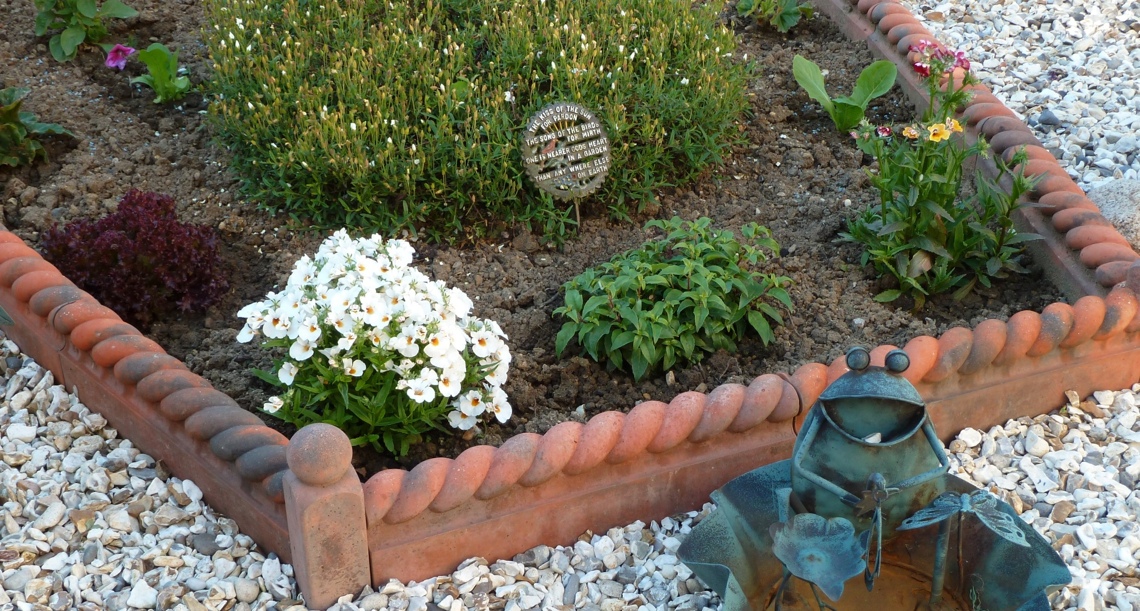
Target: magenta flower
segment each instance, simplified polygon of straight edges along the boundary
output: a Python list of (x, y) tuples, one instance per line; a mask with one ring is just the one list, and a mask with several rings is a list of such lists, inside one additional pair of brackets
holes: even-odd
[(135, 53), (136, 49), (120, 44), (116, 44), (108, 53), (105, 65), (110, 68), (116, 68), (121, 71), (125, 68), (128, 57)]
[(876, 128), (877, 134), (881, 137), (885, 138), (890, 136), (893, 132), (889, 126), (880, 126)]

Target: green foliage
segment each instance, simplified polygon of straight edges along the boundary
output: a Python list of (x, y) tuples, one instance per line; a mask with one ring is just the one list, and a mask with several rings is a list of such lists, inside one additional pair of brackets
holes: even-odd
[(751, 223), (742, 227), (743, 244), (729, 232), (710, 229), (711, 219), (703, 218), (687, 223), (676, 217), (668, 221), (658, 220), (648, 222), (645, 229), (658, 228), (666, 235), (613, 258), (610, 262), (588, 270), (564, 285), (565, 305), (554, 312), (567, 320), (556, 337), (556, 349), (560, 356), (571, 340), (576, 340), (582, 352), (612, 368), (629, 367), (637, 380), (660, 367), (666, 371), (678, 363), (698, 362), (707, 353), (723, 348), (732, 352), (751, 327), (766, 346), (774, 337), (771, 324), (784, 324), (777, 306), (793, 307), (785, 287), (792, 282), (789, 277), (757, 272), (754, 268), (768, 258), (763, 249), (778, 253), (780, 249), (767, 228)]
[(423, 2), (376, 0), (328, 4), (289, 0), (267, 4), (206, 0), (210, 23), (205, 35), (214, 65), (214, 89), (219, 94), (212, 106), (222, 140), (234, 150), (233, 166), (247, 196), (265, 207), (317, 225), (376, 228), (389, 233), (404, 228), (437, 240), (490, 234), (505, 223), (525, 222), (541, 229), (567, 229), (566, 207), (531, 185), (520, 157), (521, 132), (538, 109), (557, 101), (579, 103), (599, 116), (613, 145), (610, 175), (593, 200), (620, 217), (653, 200), (655, 189), (685, 182), (724, 158), (738, 135), (735, 123), (746, 107), (744, 65), (732, 60), (734, 35), (717, 22), (723, 0), (693, 10), (689, 3), (615, 0), (454, 0)]
[(178, 75), (178, 51), (172, 52), (164, 45), (160, 43), (153, 43), (146, 50), (139, 52), (139, 59), (147, 65), (149, 74), (144, 75), (131, 79), (130, 83), (141, 83), (153, 89), (156, 94), (155, 103), (163, 103), (180, 99), (189, 91), (191, 85), (188, 77)]
[(49, 42), (49, 48), (53, 57), (60, 62), (72, 60), (75, 56), (79, 45), (85, 42), (97, 43), (107, 35), (107, 30), (103, 22), (104, 18), (117, 18), (124, 19), (137, 16), (138, 12), (125, 4), (120, 0), (104, 0), (101, 5), (97, 5), (95, 0), (35, 0), (35, 6), (38, 11), (35, 21), (35, 36), (44, 36), (48, 31), (62, 28), (61, 32), (53, 34)]
[(811, 18), (814, 12), (812, 6), (805, 4), (800, 4), (798, 0), (739, 0), (737, 7), (738, 14), (746, 17), (754, 14), (758, 22), (768, 22), (780, 32), (785, 33), (798, 24), (801, 18)]
[(35, 136), (50, 135), (61, 135), (74, 136), (71, 132), (56, 124), (38, 122), (36, 116), (30, 112), (21, 111), (22, 100), (31, 92), (28, 88), (5, 88), (0, 91), (0, 165), (18, 166), (33, 162), (38, 158), (47, 159), (47, 152)]
[(863, 120), (866, 109), (870, 101), (887, 93), (894, 84), (897, 74), (897, 69), (893, 62), (883, 60), (875, 61), (863, 70), (859, 76), (852, 95), (831, 99), (826, 89), (823, 75), (817, 64), (797, 54), (793, 60), (793, 74), (796, 81), (812, 99), (820, 103), (829, 114), (838, 130), (848, 131), (857, 126)]
[[(940, 87), (938, 80), (955, 67), (954, 56), (943, 51), (916, 64), (925, 71), (932, 104), (919, 123), (896, 130), (864, 124), (855, 133), (859, 148), (876, 159), (878, 169), (868, 170), (871, 182), (880, 192), (880, 202), (850, 220), (842, 239), (863, 244), (862, 264), (871, 263), (880, 275), (889, 274), (897, 280), (900, 287), (877, 294), (876, 301), (889, 302), (907, 294), (915, 300), (915, 310), (923, 306), (927, 296), (953, 291), (954, 299), (961, 299), (979, 284), (988, 288), (994, 279), (1006, 278), (1010, 272), (1026, 272), (1019, 262), (1025, 243), (1040, 236), (1015, 231), (1011, 216), (1036, 181), (1026, 177), (1022, 168), (1015, 172), (999, 158), (994, 159), (1000, 173), (996, 180), (987, 179), (982, 172), (974, 172), (974, 193), (966, 198), (961, 197), (965, 161), (974, 156), (988, 156), (988, 144), (981, 138), (971, 147), (962, 147), (952, 137), (963, 130), (953, 115), (969, 96), (962, 88), (974, 81), (967, 77), (961, 86)], [(1023, 150), (1011, 160), (1014, 168), (1026, 162)], [(1010, 186), (1008, 194), (998, 186), (1008, 175)]]

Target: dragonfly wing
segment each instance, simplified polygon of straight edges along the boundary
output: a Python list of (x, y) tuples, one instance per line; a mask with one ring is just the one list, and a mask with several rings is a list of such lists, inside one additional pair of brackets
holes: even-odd
[(1017, 523), (1017, 519), (999, 510), (992, 504), (988, 504), (982, 506), (974, 505), (973, 512), (986, 527), (1011, 543), (1024, 547), (1031, 547), (1024, 533)]
[(940, 495), (931, 504), (905, 519), (897, 529), (902, 530), (915, 529), (942, 521), (956, 514), (961, 509), (957, 494), (951, 492)]

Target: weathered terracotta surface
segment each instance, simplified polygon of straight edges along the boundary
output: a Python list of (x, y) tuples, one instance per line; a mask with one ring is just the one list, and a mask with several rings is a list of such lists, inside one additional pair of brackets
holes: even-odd
[(369, 583), (369, 564), (363, 495), (359, 480), (351, 465), (352, 452), (349, 438), (337, 428), (326, 424), (315, 424), (304, 428), (295, 435), (285, 454), (290, 469), (283, 479), (295, 575), (310, 608), (326, 608), (336, 603), (337, 598), (347, 593), (357, 594)]
[[(191, 436), (183, 422), (190, 414), (177, 413), (171, 418), (159, 407), (167, 398), (179, 393), (212, 391), (206, 381), (188, 371), (184, 364), (164, 353), (162, 348), (76, 287), (10, 233), (0, 230), (0, 299), (0, 305), (15, 322), (3, 330), (27, 353), (52, 371), (57, 382), (77, 391), (82, 402), (102, 414), (120, 433), (160, 460), (177, 476), (195, 480), (208, 503), (242, 523), (242, 529), (264, 546), (289, 559), (289, 543), (281, 485), (286, 466), (280, 453), (287, 439), (261, 424), (259, 420), (216, 391), (211, 405), (223, 406), (206, 435)], [(240, 415), (239, 422), (230, 423), (225, 416)]]

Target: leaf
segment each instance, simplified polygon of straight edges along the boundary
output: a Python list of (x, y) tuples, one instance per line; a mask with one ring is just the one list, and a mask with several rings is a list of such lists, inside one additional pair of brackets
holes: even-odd
[(98, 11), (100, 16), (123, 19), (131, 18), (138, 15), (138, 11), (125, 4), (120, 0), (106, 0)]
[(902, 295), (902, 291), (895, 289), (889, 289), (878, 294), (874, 297), (874, 301), (884, 303), (893, 301), (897, 299)]
[(566, 322), (561, 328), (556, 337), (556, 353), (559, 357), (563, 352), (570, 339), (573, 338), (577, 330), (577, 324), (570, 322)]
[(767, 345), (774, 339), (774, 335), (768, 322), (763, 315), (759, 311), (753, 310), (748, 313), (748, 322), (761, 338), (762, 342)]
[(921, 250), (913, 255), (910, 262), (906, 273), (908, 278), (916, 278), (927, 272), (931, 269), (933, 264), (931, 258), (930, 253)]
[(885, 236), (904, 230), (911, 225), (905, 221), (895, 221), (884, 226), (877, 232), (877, 236)]
[(76, 0), (75, 8), (82, 15), (89, 18), (94, 18), (97, 13), (97, 9), (95, 0)]
[(810, 98), (820, 103), (829, 114), (833, 114), (834, 108), (826, 89), (823, 75), (817, 64), (797, 54), (793, 60), (793, 75), (797, 83), (803, 88)]
[(609, 300), (607, 295), (594, 295), (585, 303), (584, 307), (581, 307), (581, 316), (584, 318), (600, 306), (608, 304)]
[(86, 37), (86, 31), (81, 26), (73, 26), (64, 30), (60, 35), (60, 47), (66, 57), (69, 59), (74, 56), (78, 45), (82, 43)]
[(36, 36), (41, 36), (45, 34), (49, 28), (50, 24), (52, 21), (52, 15), (48, 12), (44, 11), (37, 14), (34, 23), (34, 32)]
[(864, 117), (865, 108), (860, 105), (837, 99), (834, 104), (834, 110), (830, 113), (838, 131), (845, 132), (851, 130), (858, 126)]
[(49, 41), (49, 48), (53, 58), (60, 62), (66, 61), (70, 58), (65, 54), (61, 45), (61, 34), (54, 34)]
[(919, 235), (911, 239), (910, 244), (921, 249), (948, 259), (953, 259), (950, 253), (942, 246), (936, 243), (928, 237)]
[(285, 385), (279, 378), (277, 374), (273, 372), (270, 372), (254, 368), (249, 371), (254, 375), (254, 376), (271, 385), (277, 387), (284, 387)]
[(802, 14), (797, 0), (777, 0), (780, 2), (778, 11), (774, 15), (771, 20), (772, 25), (781, 33), (786, 33), (800, 21)]
[(1033, 233), (1018, 233), (1005, 239), (1005, 245), (1012, 245), (1031, 241), (1042, 240), (1043, 238), (1041, 235)]
[(646, 373), (649, 367), (649, 361), (642, 357), (640, 353), (636, 353), (631, 357), (632, 363), (632, 371), (635, 381), (639, 381)]
[(880, 60), (874, 62), (865, 68), (858, 77), (851, 97), (854, 103), (865, 109), (871, 100), (887, 93), (894, 85), (897, 75), (897, 68), (893, 62), (885, 60)]

